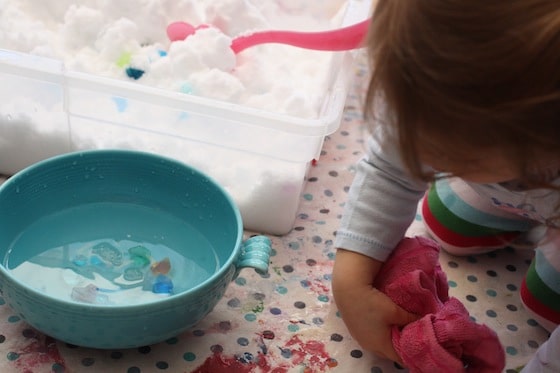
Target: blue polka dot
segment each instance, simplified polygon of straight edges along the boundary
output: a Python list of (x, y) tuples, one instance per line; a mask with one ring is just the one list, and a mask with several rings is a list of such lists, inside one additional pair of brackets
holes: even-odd
[(196, 359), (196, 355), (194, 353), (190, 352), (187, 352), (183, 354), (183, 359), (186, 361), (194, 361)]
[(517, 286), (514, 284), (509, 284), (505, 287), (509, 290), (512, 291), (517, 291)]
[(528, 325), (533, 326), (537, 326), (539, 325), (538, 322), (533, 319), (528, 319), (527, 322)]
[(291, 358), (292, 354), (292, 351), (290, 349), (286, 348), (281, 348), (281, 354), (283, 357), (288, 359)]
[(191, 333), (195, 336), (200, 337), (205, 335), (205, 332), (202, 330), (199, 329), (195, 330)]
[(455, 281), (449, 280), (448, 283), (449, 287), (453, 288), (457, 287), (457, 283)]
[(241, 301), (237, 298), (231, 298), (227, 303), (228, 306), (232, 308), (237, 308), (241, 306)]
[(320, 243), (322, 242), (322, 238), (319, 236), (313, 236), (312, 239), (313, 242), (316, 243)]

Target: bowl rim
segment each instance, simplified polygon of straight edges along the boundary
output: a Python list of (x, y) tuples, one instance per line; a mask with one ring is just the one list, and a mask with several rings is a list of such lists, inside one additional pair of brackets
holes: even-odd
[(30, 171), (43, 168), (55, 163), (78, 157), (102, 155), (107, 156), (129, 157), (131, 156), (148, 158), (169, 163), (177, 167), (184, 168), (198, 177), (203, 177), (219, 191), (228, 203), (234, 214), (237, 225), (235, 244), (229, 256), (213, 274), (198, 284), (184, 291), (164, 298), (133, 304), (111, 305), (79, 302), (61, 299), (44, 293), (29, 286), (12, 275), (5, 265), (5, 258), (0, 258), (0, 274), (11, 282), (16, 284), (28, 293), (44, 301), (53, 302), (61, 306), (66, 306), (78, 308), (82, 310), (126, 310), (127, 312), (131, 310), (142, 309), (149, 305), (155, 305), (162, 306), (168, 303), (172, 306), (175, 303), (179, 303), (181, 299), (190, 296), (190, 294), (195, 293), (206, 287), (212, 288), (212, 283), (221, 280), (231, 269), (240, 254), (244, 228), (241, 214), (239, 208), (229, 193), (213, 178), (199, 169), (184, 162), (152, 152), (128, 149), (93, 149), (69, 152), (44, 159), (26, 167), (10, 177), (0, 185), (0, 194), (26, 176)]

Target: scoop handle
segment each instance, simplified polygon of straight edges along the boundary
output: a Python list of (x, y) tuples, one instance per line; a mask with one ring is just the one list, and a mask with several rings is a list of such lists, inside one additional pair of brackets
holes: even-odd
[(356, 24), (333, 30), (316, 32), (303, 32), (271, 30), (272, 31), (258, 31), (248, 34), (238, 36), (232, 40), (231, 49), (237, 54), (245, 49), (259, 44), (272, 43), (277, 43), (286, 44), (306, 49), (326, 51), (341, 51), (355, 49), (361, 47), (367, 33), (370, 21), (369, 18)]

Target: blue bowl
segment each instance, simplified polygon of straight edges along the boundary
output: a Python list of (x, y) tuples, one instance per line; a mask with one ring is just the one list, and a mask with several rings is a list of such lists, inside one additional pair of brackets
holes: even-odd
[(58, 156), (35, 164), (13, 176), (0, 187), (0, 290), (8, 304), (30, 325), (48, 335), (74, 345), (105, 349), (130, 348), (156, 343), (177, 335), (203, 319), (222, 297), (228, 285), (243, 267), (251, 267), (262, 273), (268, 270), (270, 239), (259, 235), (243, 241), (243, 225), (238, 208), (223, 189), (204, 174), (180, 162), (143, 152), (120, 150), (95, 150)]

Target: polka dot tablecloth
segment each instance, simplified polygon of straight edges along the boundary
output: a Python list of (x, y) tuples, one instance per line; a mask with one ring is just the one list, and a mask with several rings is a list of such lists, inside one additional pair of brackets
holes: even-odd
[[(326, 137), (320, 159), (311, 167), (294, 228), (288, 235), (272, 237), (273, 247), (269, 273), (264, 277), (246, 269), (228, 288), (224, 297), (213, 311), (200, 323), (188, 331), (159, 344), (126, 350), (98, 350), (73, 346), (57, 341), (34, 330), (18, 317), (0, 296), (0, 372), (118, 372), (129, 373), (152, 372), (306, 372), (354, 372), (358, 373), (405, 372), (404, 368), (363, 351), (349, 335), (337, 312), (331, 293), (331, 273), (335, 255), (334, 238), (353, 177), (356, 162), (362, 157), (365, 133), (361, 111), (361, 101), (366, 71), (358, 63), (356, 84), (348, 98), (342, 124), (337, 132)], [(442, 252), (441, 264), (447, 274), (451, 293), (465, 304), (474, 319), (496, 330), (507, 353), (507, 372), (513, 372), (527, 361), (548, 336), (547, 332), (528, 317), (519, 300), (518, 291), (523, 274), (528, 267), (532, 252), (506, 249), (475, 257), (454, 257)], [(422, 223), (417, 218), (408, 234), (422, 234)]]

